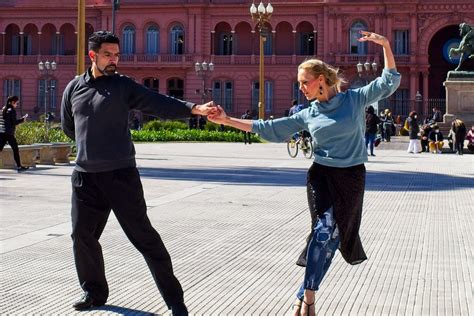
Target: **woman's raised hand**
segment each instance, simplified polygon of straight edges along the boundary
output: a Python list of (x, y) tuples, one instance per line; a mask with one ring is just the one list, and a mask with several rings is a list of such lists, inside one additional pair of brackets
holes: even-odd
[(363, 42), (369, 41), (377, 44), (382, 46), (383, 47), (384, 55), (384, 64), (386, 69), (395, 69), (396, 67), (395, 59), (394, 58), (392, 50), (391, 52), (390, 44), (387, 38), (381, 35), (371, 32), (365, 31), (361, 31), (359, 32), (363, 35), (362, 37), (358, 39), (358, 41)]
[(383, 46), (383, 45), (388, 43), (388, 42), (387, 38), (383, 36), (372, 32), (364, 31), (360, 31), (360, 33), (364, 36), (360, 38), (357, 40), (361, 42), (370, 41)]

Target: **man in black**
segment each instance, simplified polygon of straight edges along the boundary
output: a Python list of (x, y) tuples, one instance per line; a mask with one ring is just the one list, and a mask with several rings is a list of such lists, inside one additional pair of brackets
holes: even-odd
[(62, 128), (67, 135), (76, 141), (77, 151), (76, 165), (72, 175), (72, 233), (74, 257), (80, 284), (85, 293), (81, 299), (72, 306), (76, 309), (81, 310), (106, 304), (109, 292), (105, 276), (103, 256), (99, 240), (112, 208), (118, 221), (132, 244), (142, 253), (162, 296), (174, 315), (188, 315), (184, 302), (182, 287), (173, 272), (171, 260), (160, 236), (152, 226), (146, 213), (146, 207), (139, 173), (136, 167), (135, 152), (128, 126), (128, 114), (130, 110), (139, 110), (146, 114), (167, 118), (186, 118), (192, 114), (206, 115), (214, 109), (212, 102), (202, 105), (185, 102), (153, 91), (116, 72), (119, 55), (119, 39), (113, 33), (100, 31), (92, 34), (89, 40), (89, 55), (92, 65), (86, 72), (72, 80), (64, 91), (61, 108)]
[[(251, 144), (251, 133), (249, 132), (243, 131), (244, 137), (244, 143), (247, 144)], [(250, 110), (247, 110), (241, 117), (241, 119), (252, 119), (252, 117), (250, 113)]]

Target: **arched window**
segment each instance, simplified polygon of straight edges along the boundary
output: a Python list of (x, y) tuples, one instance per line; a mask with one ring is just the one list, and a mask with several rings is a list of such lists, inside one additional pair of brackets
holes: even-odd
[(233, 51), (233, 34), (231, 33), (222, 33), (220, 34), (219, 47), (219, 51), (221, 55), (232, 55)]
[(272, 55), (273, 53), (273, 35), (270, 31), (266, 34), (264, 44), (264, 55)]
[(152, 25), (147, 28), (146, 33), (146, 54), (151, 55), (155, 55), (159, 53), (160, 52), (160, 48), (159, 44), (160, 40), (160, 35), (158, 26), (154, 25)]
[(121, 45), (122, 49), (121, 48), (121, 53), (125, 55), (134, 54), (135, 52), (135, 29), (133, 26), (129, 25), (123, 28)]
[(367, 54), (367, 43), (365, 42), (360, 42), (357, 40), (363, 36), (360, 33), (361, 30), (365, 31), (368, 29), (366, 25), (361, 21), (357, 21), (351, 26), (350, 33), (350, 54), (363, 55)]
[(172, 78), (167, 80), (167, 93), (168, 95), (179, 99), (183, 99), (184, 95), (184, 80), (183, 80), (179, 78)]
[(170, 40), (171, 54), (176, 55), (180, 55), (184, 54), (184, 31), (181, 25), (176, 25), (171, 28), (170, 33)]
[(299, 52), (298, 50), (299, 55), (305, 55), (310, 56), (315, 55), (315, 33), (313, 32), (303, 32), (301, 33), (300, 34), (300, 41)]
[(143, 84), (150, 89), (154, 90), (159, 91), (159, 79), (157, 78), (152, 77), (148, 77), (143, 79)]

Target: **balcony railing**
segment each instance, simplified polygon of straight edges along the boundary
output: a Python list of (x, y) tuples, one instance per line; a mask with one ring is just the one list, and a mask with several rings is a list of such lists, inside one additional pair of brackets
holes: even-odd
[[(144, 66), (152, 64), (159, 64), (162, 66), (173, 66), (180, 65), (188, 67), (193, 66), (193, 63), (203, 58), (199, 55), (187, 54), (180, 55), (164, 54), (158, 54), (154, 55), (148, 54), (123, 54), (120, 59), (120, 63), (128, 66), (133, 65), (139, 65)], [(0, 64), (36, 64), (42, 60), (53, 60), (62, 65), (71, 65), (76, 64), (76, 55), (0, 55)], [(338, 66), (351, 66), (357, 64), (359, 61), (363, 63), (366, 61), (372, 62), (375, 60), (379, 65), (382, 61), (384, 57), (380, 54), (358, 55), (346, 54), (333, 54), (325, 61)], [(212, 55), (206, 58), (212, 60), (215, 64), (228, 65), (254, 65), (259, 63), (259, 54), (252, 55)], [(295, 55), (264, 55), (265, 64), (296, 65), (313, 56)], [(395, 59), (398, 65), (410, 64), (410, 55), (396, 55)], [(85, 55), (86, 63), (88, 63), (88, 56)]]

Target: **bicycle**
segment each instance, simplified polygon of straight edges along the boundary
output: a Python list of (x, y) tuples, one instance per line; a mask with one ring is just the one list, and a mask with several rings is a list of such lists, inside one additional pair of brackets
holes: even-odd
[(291, 138), (287, 141), (287, 147), (288, 153), (290, 157), (295, 158), (297, 155), (299, 150), (301, 150), (302, 151), (305, 158), (310, 159), (313, 157), (313, 147), (312, 140), (310, 136), (305, 136), (301, 131), (298, 135), (297, 139)]

